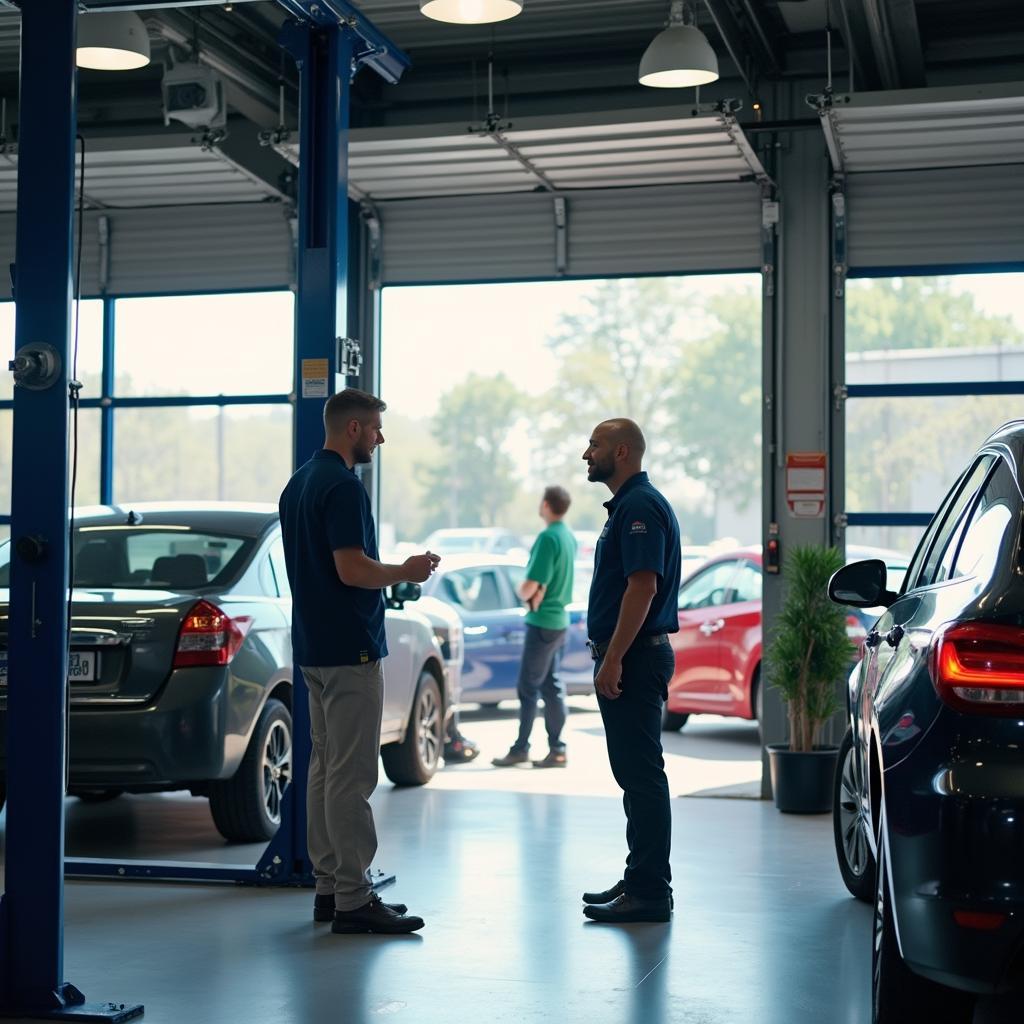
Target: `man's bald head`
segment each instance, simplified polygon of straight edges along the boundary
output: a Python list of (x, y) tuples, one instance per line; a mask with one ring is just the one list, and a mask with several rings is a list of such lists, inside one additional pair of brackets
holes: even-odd
[(646, 442), (642, 431), (637, 423), (627, 418), (614, 418), (602, 422), (597, 429), (602, 429), (607, 432), (607, 436), (612, 445), (616, 446), (623, 445), (628, 447), (632, 456), (638, 459), (642, 459), (646, 449)]

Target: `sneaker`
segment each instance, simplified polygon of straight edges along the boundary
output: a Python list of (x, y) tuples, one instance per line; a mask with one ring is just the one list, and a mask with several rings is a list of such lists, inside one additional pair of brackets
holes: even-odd
[(543, 759), (533, 761), (532, 764), (534, 768), (544, 769), (549, 768), (563, 768), (567, 766), (567, 757), (564, 750), (556, 751), (552, 749)]
[(365, 933), (388, 934), (408, 934), (424, 928), (424, 920), (418, 917), (398, 914), (385, 904), (375, 893), (365, 905), (350, 911), (335, 911), (331, 930), (335, 934), (358, 934)]
[(492, 765), (496, 767), (508, 767), (526, 763), (530, 760), (528, 752), (514, 748), (510, 748), (509, 752), (502, 757), (492, 759)]
[(444, 746), (443, 757), (447, 766), (468, 763), (475, 759), (480, 753), (479, 747), (475, 742), (464, 737), (459, 734)]
[[(333, 920), (335, 911), (334, 894), (315, 894), (313, 918), (315, 922), (329, 922)], [(400, 915), (406, 914), (408, 909), (404, 903), (386, 903), (383, 905)]]

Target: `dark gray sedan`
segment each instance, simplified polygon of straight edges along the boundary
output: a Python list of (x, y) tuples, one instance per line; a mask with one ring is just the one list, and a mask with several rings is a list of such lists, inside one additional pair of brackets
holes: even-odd
[[(291, 608), (276, 506), (146, 504), (79, 510), (74, 537), (74, 589), (69, 677), (70, 693), (69, 792), (86, 800), (108, 799), (123, 794), (185, 789), (208, 798), (216, 827), (229, 841), (269, 840), (280, 823), (281, 798), (292, 774), (292, 691)], [(457, 695), (449, 695), (440, 644), (428, 620), (410, 609), (391, 607), (385, 620), (388, 642), (381, 753), (388, 778), (401, 785), (420, 785), (429, 781), (439, 764), (446, 719)], [(0, 744), (6, 734), (6, 613), (10, 542), (0, 545)], [(0, 775), (6, 776), (6, 750), (0, 746)]]

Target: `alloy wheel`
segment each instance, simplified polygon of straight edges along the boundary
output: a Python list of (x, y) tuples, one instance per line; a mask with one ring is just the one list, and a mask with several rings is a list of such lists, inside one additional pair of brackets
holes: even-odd
[(426, 769), (433, 770), (437, 764), (441, 748), (441, 712), (434, 687), (426, 686), (420, 694), (417, 708), (418, 730), (418, 748), (421, 761)]
[(281, 822), (281, 806), (284, 792), (291, 780), (292, 768), (292, 748), (290, 731), (285, 722), (277, 720), (272, 723), (265, 740), (262, 768), (265, 808), (269, 819), (277, 825)]
[(861, 767), (855, 755), (855, 748), (851, 744), (844, 761), (841, 774), (838, 812), (845, 858), (850, 871), (857, 876), (862, 876), (870, 860), (867, 838), (868, 819), (863, 797), (863, 777)]

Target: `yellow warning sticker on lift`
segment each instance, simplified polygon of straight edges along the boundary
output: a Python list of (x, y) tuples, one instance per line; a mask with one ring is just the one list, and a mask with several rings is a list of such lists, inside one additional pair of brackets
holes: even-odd
[(302, 359), (301, 364), (301, 398), (328, 398), (328, 381), (329, 363), (327, 359)]

